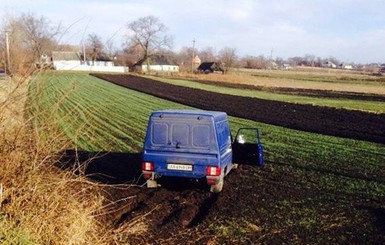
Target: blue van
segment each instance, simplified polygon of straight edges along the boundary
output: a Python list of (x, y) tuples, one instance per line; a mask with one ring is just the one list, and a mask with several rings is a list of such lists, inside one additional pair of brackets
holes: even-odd
[[(152, 112), (149, 118), (146, 133), (143, 150), (143, 157), (142, 168), (143, 176), (147, 181), (147, 188), (154, 188), (158, 187), (157, 179), (164, 176), (169, 177), (177, 177), (193, 179), (205, 179), (210, 186), (210, 192), (221, 192), (223, 188), (224, 177), (238, 164), (233, 163), (233, 147), (242, 152), (242, 157), (246, 155), (254, 156), (258, 155), (260, 159), (256, 161), (258, 165), (262, 165), (262, 158), (263, 152), (257, 132), (258, 145), (245, 143), (246, 136), (238, 133), (234, 142), (232, 140), (227, 115), (225, 112), (194, 110), (162, 110)], [(257, 129), (247, 129), (248, 131)]]

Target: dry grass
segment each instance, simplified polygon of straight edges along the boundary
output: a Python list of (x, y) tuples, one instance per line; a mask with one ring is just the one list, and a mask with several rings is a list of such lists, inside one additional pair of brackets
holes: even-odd
[[(100, 218), (105, 206), (108, 202), (103, 195), (101, 186), (71, 172), (58, 169), (55, 164), (62, 151), (67, 148), (68, 143), (56, 128), (54, 120), (47, 120), (45, 124), (35, 127), (31, 127), (34, 117), (25, 116), (25, 101), (28, 83), (26, 79), (21, 78), (10, 81), (2, 80), (0, 90), (0, 163), (0, 222), (0, 242), (5, 244), (105, 244), (112, 240), (112, 231), (108, 230), (108, 223), (102, 222)], [(41, 137), (47, 134), (51, 137)]]

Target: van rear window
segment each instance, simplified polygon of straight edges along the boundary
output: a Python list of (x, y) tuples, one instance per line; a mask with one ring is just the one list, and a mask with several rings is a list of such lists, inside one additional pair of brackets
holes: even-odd
[(186, 124), (174, 124), (176, 125), (172, 125), (172, 141), (175, 145), (178, 144), (178, 146), (188, 146), (189, 144), (189, 126)]
[(194, 148), (209, 149), (210, 145), (210, 138), (212, 137), (213, 133), (210, 126), (203, 124), (193, 125), (184, 123), (158, 122), (154, 122), (152, 125), (152, 133), (151, 131), (152, 144), (155, 146), (171, 146), (175, 147), (177, 146), (185, 148)]
[(208, 147), (210, 142), (210, 127), (206, 125), (200, 125), (198, 126), (193, 126), (193, 142), (193, 146), (198, 147)]
[(153, 144), (160, 145), (164, 145), (168, 143), (168, 125), (164, 123), (157, 123), (153, 124), (152, 136), (152, 140)]

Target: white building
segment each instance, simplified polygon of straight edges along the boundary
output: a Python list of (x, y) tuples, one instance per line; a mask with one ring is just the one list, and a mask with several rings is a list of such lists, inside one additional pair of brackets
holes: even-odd
[(353, 65), (349, 64), (346, 64), (342, 63), (341, 65), (340, 63), (340, 68), (343, 69), (352, 70), (354, 68)]
[(179, 66), (175, 64), (172, 63), (166, 56), (162, 55), (157, 55), (145, 60), (143, 59), (137, 62), (134, 66), (134, 70), (138, 72), (141, 72), (146, 73), (150, 71), (151, 72), (169, 72), (173, 73), (175, 72), (179, 72)]
[(84, 61), (82, 54), (78, 52), (66, 51), (52, 51), (52, 63), (55, 70), (79, 71), (100, 72), (128, 72), (128, 67), (120, 66), (114, 66), (114, 63), (111, 61), (95, 61), (93, 62), (88, 60)]
[(326, 61), (326, 62), (322, 64), (322, 67), (331, 68), (337, 68), (337, 65), (330, 61)]

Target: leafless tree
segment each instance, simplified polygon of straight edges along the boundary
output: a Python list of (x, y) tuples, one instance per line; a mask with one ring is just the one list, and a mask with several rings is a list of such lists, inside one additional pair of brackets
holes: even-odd
[(252, 69), (257, 69), (258, 67), (257, 63), (258, 63), (257, 57), (253, 56), (248, 56), (250, 55), (243, 57), (240, 61), (241, 65), (243, 68)]
[(209, 62), (216, 61), (217, 57), (216, 59), (215, 51), (213, 47), (206, 47), (198, 52), (198, 54), (201, 60)]
[(88, 54), (92, 61), (92, 65), (94, 65), (95, 62), (102, 54), (104, 47), (103, 43), (100, 37), (94, 33), (88, 36), (87, 43), (87, 47), (86, 49)]
[(130, 66), (134, 65), (136, 63), (140, 60), (142, 59), (142, 48), (138, 45), (130, 45), (123, 49), (123, 52), (121, 59), (122, 57), (124, 60), (124, 64)]
[(108, 40), (104, 46), (106, 56), (110, 59), (113, 60), (117, 58), (118, 51), (114, 45), (114, 44), (110, 39), (109, 42)]
[(43, 16), (37, 17), (32, 14), (22, 14), (18, 17), (12, 16), (7, 16), (2, 27), (2, 33), (8, 32), (9, 40), (10, 62), (8, 69), (12, 73), (19, 72), (24, 73), (29, 71), (33, 68), (35, 64), (41, 64), (42, 60), (40, 59), (43, 57), (50, 56), (52, 50), (57, 45), (57, 41), (55, 39), (60, 33), (61, 28), (60, 25), (52, 25), (50, 21)]
[(33, 53), (33, 57), (38, 61), (42, 55), (46, 54), (51, 51), (56, 44), (55, 38), (60, 32), (60, 26), (52, 26), (49, 20), (42, 16), (40, 17), (36, 17), (32, 14), (22, 14), (20, 18), (20, 25), (25, 35), (25, 39), (23, 40), (27, 47), (29, 47)]
[(283, 58), (279, 57), (276, 57), (274, 62), (275, 62), (278, 68), (278, 69), (282, 69), (283, 67), (285, 62)]
[(294, 56), (296, 57), (290, 57), (288, 60), (289, 64), (294, 67), (298, 66), (302, 64), (303, 58), (298, 56)]
[(316, 56), (311, 54), (306, 54), (303, 59), (304, 59), (304, 64), (308, 66), (314, 67), (315, 64)]
[(171, 48), (172, 44), (172, 37), (166, 35), (167, 28), (157, 17), (151, 16), (145, 16), (147, 17), (142, 17), (134, 21), (127, 24), (127, 27), (130, 33), (129, 36), (129, 46), (134, 47), (139, 46), (142, 52), (141, 57), (142, 60), (146, 60), (149, 69), (149, 58), (155, 54), (160, 50), (164, 48)]
[(221, 62), (225, 72), (226, 73), (233, 67), (237, 60), (236, 50), (233, 48), (226, 47), (219, 51), (219, 58)]
[(240, 66), (245, 68), (252, 69), (267, 69), (269, 66), (270, 60), (264, 56), (262, 55), (261, 55), (257, 57), (255, 56), (246, 56), (241, 59), (239, 63), (240, 63)]
[(191, 61), (193, 53), (194, 53), (192, 47), (182, 47), (178, 53), (176, 54), (177, 62), (178, 63), (180, 67), (180, 71), (191, 71)]

